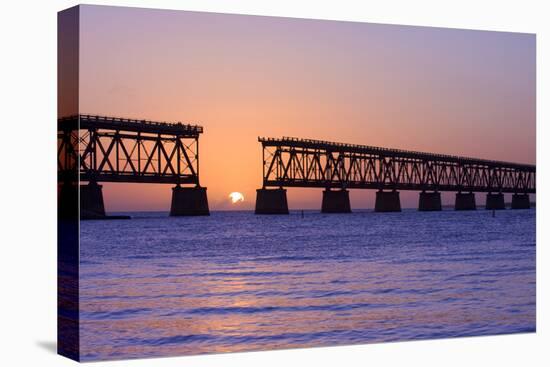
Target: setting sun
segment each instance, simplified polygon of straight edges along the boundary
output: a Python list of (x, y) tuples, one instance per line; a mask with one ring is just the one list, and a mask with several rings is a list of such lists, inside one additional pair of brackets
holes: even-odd
[(244, 197), (242, 193), (238, 192), (233, 192), (229, 194), (229, 198), (230, 198), (232, 203), (234, 204), (239, 202), (243, 202), (244, 201)]

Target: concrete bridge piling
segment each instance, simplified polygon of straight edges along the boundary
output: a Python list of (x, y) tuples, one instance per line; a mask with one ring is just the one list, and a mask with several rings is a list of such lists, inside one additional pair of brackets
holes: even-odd
[(82, 184), (79, 186), (80, 190), (80, 213), (81, 219), (100, 219), (106, 217), (103, 197), (102, 190), (102, 186), (92, 181), (87, 184)]
[(441, 194), (438, 192), (428, 192), (422, 191), (419, 195), (419, 200), (418, 211), (442, 211)]
[(349, 191), (345, 189), (339, 190), (332, 190), (329, 188), (323, 191), (321, 213), (351, 213), (351, 209), (349, 195)]
[(457, 192), (455, 198), (455, 210), (476, 210), (476, 206), (475, 195), (473, 192), (465, 193), (461, 192)]
[(289, 214), (286, 193), (286, 189), (279, 188), (277, 189), (269, 189), (263, 188), (261, 189), (257, 189), (257, 193), (255, 210), (255, 214)]
[(511, 209), (529, 209), (530, 207), (530, 202), (529, 195), (527, 194), (513, 194), (512, 197)]
[(488, 193), (486, 197), (486, 204), (485, 208), (488, 210), (504, 210), (505, 208), (504, 194), (502, 193)]
[(193, 216), (210, 215), (206, 191), (206, 187), (182, 187), (178, 185), (172, 189), (172, 196), (170, 216)]
[(386, 191), (380, 190), (376, 192), (375, 207), (375, 212), (400, 212), (401, 210), (400, 199), (399, 192), (395, 190), (391, 191)]

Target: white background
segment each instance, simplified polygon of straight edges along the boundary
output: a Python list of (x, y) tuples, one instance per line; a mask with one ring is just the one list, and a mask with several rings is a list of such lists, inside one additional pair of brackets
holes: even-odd
[[(0, 74), (0, 283), (0, 364), (4, 366), (66, 366), (75, 363), (55, 354), (56, 326), (56, 29), (56, 11), (78, 4), (72, 1), (49, 0), (45, 1), (4, 1), (0, 7)], [(550, 365), (549, 312), (549, 291), (548, 210), (549, 204), (544, 183), (548, 183), (548, 153), (549, 89), (550, 22), (544, 1), (427, 1), (421, 0), (372, 2), (368, 1), (248, 1), (193, 1), (143, 0), (139, 1), (89, 1), (94, 4), (117, 5), (343, 20), (537, 33), (537, 186), (537, 334), (467, 338), (430, 341), (279, 351), (94, 363), (94, 366), (209, 366), (351, 365), (462, 366), (466, 365), (533, 366)]]

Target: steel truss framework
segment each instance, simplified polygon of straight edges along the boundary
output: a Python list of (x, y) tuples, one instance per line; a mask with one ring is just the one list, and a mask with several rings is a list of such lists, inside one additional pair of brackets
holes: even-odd
[(58, 169), (61, 180), (75, 180), (77, 175), (81, 181), (96, 182), (122, 182), (188, 184), (199, 185), (199, 136), (203, 131), (201, 126), (181, 124), (89, 115), (81, 115), (58, 119)]
[(263, 150), (263, 187), (302, 187), (351, 188), (395, 190), (489, 192), (501, 193), (536, 193), (536, 167), (532, 165), (486, 160), (463, 157), (339, 143), (285, 137), (280, 139), (268, 138), (258, 138)]

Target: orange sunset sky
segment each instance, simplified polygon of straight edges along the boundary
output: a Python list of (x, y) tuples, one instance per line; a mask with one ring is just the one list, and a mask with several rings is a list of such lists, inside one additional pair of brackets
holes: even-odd
[[(255, 189), (262, 186), (261, 148), (256, 137), (291, 136), (476, 157), (535, 164), (535, 35), (526, 34), (383, 25), (359, 23), (95, 6), (80, 6), (80, 113), (196, 123), (205, 127), (205, 133), (200, 137), (201, 184), (207, 187), (211, 210), (254, 208)], [(107, 211), (169, 210), (171, 185), (117, 184), (103, 183)], [(288, 189), (289, 208), (321, 208), (321, 189)], [(351, 190), (351, 208), (373, 208), (373, 190)], [(417, 206), (417, 193), (401, 192), (403, 208)], [(227, 195), (233, 191), (242, 192), (246, 200), (233, 206)], [(444, 204), (451, 203), (451, 194), (443, 194)]]

